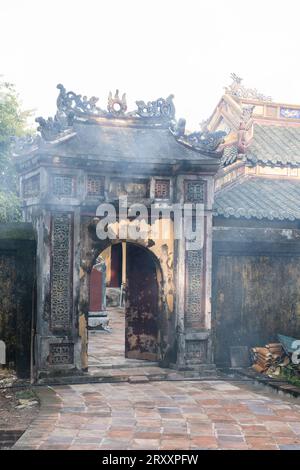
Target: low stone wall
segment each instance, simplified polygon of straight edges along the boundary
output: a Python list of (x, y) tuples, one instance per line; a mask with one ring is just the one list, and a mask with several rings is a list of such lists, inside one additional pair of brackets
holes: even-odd
[(0, 339), (6, 343), (6, 352), (7, 364), (15, 368), (19, 377), (28, 377), (30, 373), (31, 331), (34, 308), (34, 301), (35, 256), (36, 246), (32, 225), (28, 223), (8, 223), (6, 224), (0, 224)]

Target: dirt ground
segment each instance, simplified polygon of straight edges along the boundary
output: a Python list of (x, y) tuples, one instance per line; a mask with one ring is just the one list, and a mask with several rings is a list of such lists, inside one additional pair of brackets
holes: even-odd
[[(14, 374), (8, 371), (0, 370), (0, 449), (10, 448), (9, 441), (13, 444), (13, 440), (15, 439), (24, 432), (39, 412), (39, 402), (35, 394), (31, 391), (30, 387), (17, 380)], [(9, 387), (14, 386), (14, 388)]]

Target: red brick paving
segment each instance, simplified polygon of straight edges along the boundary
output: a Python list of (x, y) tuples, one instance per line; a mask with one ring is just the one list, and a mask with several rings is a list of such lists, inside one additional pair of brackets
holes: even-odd
[(221, 449), (300, 449), (300, 402), (283, 400), (275, 395), (270, 395), (228, 382), (208, 381), (202, 382), (190, 381), (170, 382), (126, 383), (74, 385), (40, 389), (39, 393), (42, 403), (41, 412), (14, 447), (16, 449), (136, 449), (174, 450)]

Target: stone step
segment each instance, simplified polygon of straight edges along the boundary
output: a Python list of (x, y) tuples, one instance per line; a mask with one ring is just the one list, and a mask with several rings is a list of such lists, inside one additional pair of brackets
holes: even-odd
[(116, 364), (110, 363), (96, 363), (92, 365), (89, 366), (89, 369), (119, 369), (124, 369), (140, 367), (158, 367), (158, 363), (156, 362), (144, 361), (138, 361), (131, 360), (135, 362), (126, 363), (128, 362), (120, 363), (114, 363)]
[(24, 430), (4, 430), (0, 429), (0, 450), (9, 449), (14, 445), (24, 432)]
[(120, 370), (116, 369), (110, 373), (108, 369), (104, 370), (99, 367), (96, 373), (90, 374), (87, 372), (82, 375), (66, 376), (51, 378), (43, 378), (38, 381), (39, 384), (47, 384), (58, 385), (96, 383), (110, 383), (123, 382), (136, 383), (160, 381), (169, 380), (167, 381), (195, 380), (199, 379), (204, 380), (215, 380), (220, 376), (216, 371), (208, 370), (201, 373), (194, 371), (177, 371), (170, 369), (159, 369), (157, 366), (156, 370), (150, 371), (137, 369), (134, 374), (133, 368), (125, 369)]
[(128, 381), (130, 383), (142, 383), (149, 382), (149, 378), (145, 375), (140, 375), (136, 376), (129, 376)]

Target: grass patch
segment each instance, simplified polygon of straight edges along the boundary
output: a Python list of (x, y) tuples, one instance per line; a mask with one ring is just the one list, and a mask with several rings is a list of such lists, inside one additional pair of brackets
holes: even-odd
[(28, 400), (32, 399), (37, 400), (37, 397), (35, 393), (30, 389), (24, 389), (26, 390), (18, 391), (16, 393), (16, 398), (20, 400), (20, 399), (24, 400)]

